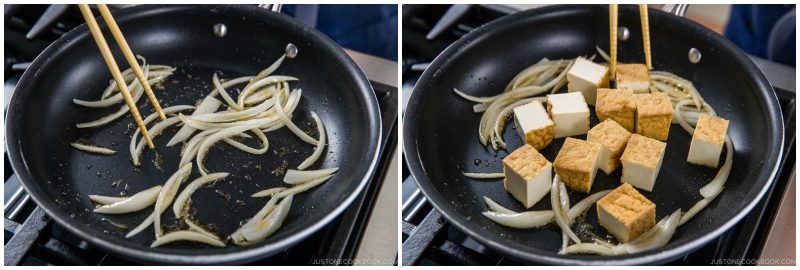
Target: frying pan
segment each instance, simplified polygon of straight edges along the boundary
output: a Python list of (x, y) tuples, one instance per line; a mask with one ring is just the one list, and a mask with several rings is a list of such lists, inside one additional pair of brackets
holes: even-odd
[[(569, 6), (545, 7), (508, 15), (481, 26), (453, 43), (432, 62), (415, 86), (405, 112), (404, 149), (410, 170), (422, 192), (450, 223), (487, 247), (518, 261), (552, 264), (655, 264), (668, 261), (696, 249), (727, 230), (745, 216), (760, 199), (774, 178), (784, 136), (779, 105), (770, 84), (753, 62), (729, 41), (698, 24), (663, 12), (650, 11), (651, 44), (654, 70), (668, 71), (692, 81), (706, 101), (724, 118), (731, 121), (727, 132), (734, 144), (733, 168), (724, 190), (714, 201), (687, 223), (679, 228), (666, 246), (641, 253), (620, 256), (558, 255), (561, 244), (561, 234), (557, 227), (525, 230), (510, 228), (494, 223), (480, 214), (486, 210), (482, 197), (486, 196), (515, 211), (524, 211), (523, 207), (504, 190), (501, 180), (477, 180), (464, 177), (461, 172), (502, 172), (502, 159), (524, 142), (508, 124), (504, 135), (509, 149), (495, 152), (491, 147), (482, 147), (478, 141), (478, 126), (481, 115), (472, 111), (472, 103), (457, 96), (453, 88), (478, 96), (497, 95), (519, 71), (545, 57), (550, 59), (571, 58), (596, 54), (595, 45), (608, 50), (608, 6)], [(639, 191), (656, 204), (657, 221), (679, 208), (686, 211), (701, 199), (699, 189), (713, 179), (717, 171), (686, 163), (691, 136), (678, 125), (672, 125), (663, 164), (652, 192)], [(618, 61), (644, 63), (638, 8), (631, 6), (619, 6), (619, 25), (630, 28), (631, 39), (619, 42)], [(591, 193), (618, 187), (621, 169), (610, 174), (597, 173)], [(587, 211), (586, 223), (593, 225), (589, 230), (601, 238), (609, 233), (597, 223), (595, 207)], [(541, 152), (550, 161), (554, 160), (565, 139), (556, 139)], [(691, 64), (687, 56), (691, 47), (702, 52), (701, 62)], [(548, 199), (543, 199), (530, 210), (552, 209)], [(588, 195), (570, 191), (572, 205)], [(600, 123), (592, 113), (591, 126)]]
[[(292, 119), (302, 130), (311, 130), (311, 109), (317, 113), (325, 125), (329, 140), (328, 148), (310, 169), (340, 167), (336, 175), (323, 185), (296, 196), (288, 216), (280, 229), (264, 241), (254, 245), (217, 248), (191, 243), (177, 243), (153, 249), (149, 247), (154, 239), (154, 230), (150, 228), (129, 239), (101, 218), (135, 227), (151, 213), (151, 207), (128, 215), (95, 215), (88, 194), (119, 196), (124, 189), (131, 194), (161, 184), (178, 169), (181, 146), (164, 147), (179, 128), (172, 128), (153, 140), (163, 160), (163, 172), (155, 168), (156, 151), (144, 151), (139, 173), (131, 164), (128, 148), (131, 136), (126, 133), (127, 125), (134, 120), (127, 116), (99, 128), (79, 129), (74, 124), (94, 120), (118, 110), (118, 106), (100, 109), (82, 107), (72, 103), (71, 99), (98, 100), (111, 77), (91, 36), (85, 25), (70, 31), (44, 51), (31, 65), (18, 84), (8, 108), (6, 129), (7, 147), (13, 167), (25, 188), (48, 214), (67, 229), (91, 243), (120, 256), (145, 263), (197, 264), (242, 263), (265, 257), (280, 251), (305, 238), (332, 220), (350, 204), (367, 182), (377, 158), (381, 126), (375, 94), (363, 73), (339, 46), (323, 34), (287, 16), (249, 6), (193, 6), (149, 5), (120, 10), (114, 14), (134, 53), (144, 56), (149, 63), (169, 65), (179, 69), (163, 83), (166, 90), (154, 90), (163, 107), (184, 104), (192, 105), (211, 92), (211, 76), (218, 70), (224, 79), (257, 74), (281, 56), (287, 43), (294, 43), (300, 49), (296, 58), (285, 60), (275, 74), (297, 76), (301, 81), (289, 85), (303, 90), (303, 97)], [(250, 155), (223, 143), (213, 146), (204, 162), (211, 172), (230, 172), (230, 176), (210, 187), (199, 189), (192, 197), (197, 219), (204, 223), (215, 223), (221, 235), (228, 235), (265, 205), (266, 199), (249, 197), (260, 190), (284, 185), (281, 177), (270, 173), (286, 161), (294, 168), (313, 152), (313, 146), (303, 142), (285, 128), (273, 133), (267, 133), (271, 150), (263, 155)], [(102, 156), (76, 151), (69, 143), (84, 138), (117, 151), (114, 156)], [(217, 22), (227, 25), (227, 35), (218, 38), (212, 30)], [(152, 107), (143, 97), (138, 104), (143, 115), (150, 115)], [(168, 224), (175, 224), (170, 210), (162, 216)], [(124, 58), (115, 43), (111, 48), (118, 60)], [(200, 176), (195, 163), (189, 181)], [(286, 147), (288, 154), (280, 155), (271, 151)], [(126, 179), (116, 187), (111, 184), (122, 178)], [(245, 144), (256, 145), (256, 140), (246, 140)], [(111, 36), (102, 23), (106, 38)]]

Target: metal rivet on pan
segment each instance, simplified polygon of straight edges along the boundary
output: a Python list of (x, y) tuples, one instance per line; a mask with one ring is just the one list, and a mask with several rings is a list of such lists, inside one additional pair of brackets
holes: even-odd
[(695, 48), (691, 48), (689, 51), (688, 56), (690, 62), (695, 64), (699, 62), (701, 60), (701, 56), (702, 56), (699, 50)]
[(628, 39), (630, 35), (630, 32), (628, 28), (626, 27), (619, 27), (618, 30), (618, 34), (617, 32), (618, 38), (619, 40), (624, 41)]
[(292, 43), (288, 43), (285, 49), (285, 53), (288, 58), (293, 58), (297, 55), (298, 51), (298, 48)]
[(224, 37), (227, 33), (227, 28), (225, 24), (219, 23), (217, 24), (215, 24), (213, 28), (214, 34), (219, 37)]

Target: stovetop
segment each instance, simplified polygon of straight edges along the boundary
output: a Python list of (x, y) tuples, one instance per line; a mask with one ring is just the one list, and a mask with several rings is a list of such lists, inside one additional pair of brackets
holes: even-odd
[[(761, 253), (770, 237), (777, 214), (788, 206), (784, 201), (784, 196), (794, 198), (796, 120), (795, 115), (796, 97), (793, 77), (786, 79), (780, 76), (772, 76), (765, 72), (773, 85), (781, 105), (786, 133), (783, 155), (776, 179), (765, 196), (746, 217), (728, 231), (702, 247), (666, 265), (751, 265), (765, 262)], [(482, 245), (448, 222), (427, 200), (421, 193), (409, 171), (404, 159), (402, 175), (402, 215), (403, 265), (521, 265)], [(416, 82), (429, 63), (450, 44), (471, 30), (487, 22), (516, 11), (508, 7), (496, 5), (405, 5), (403, 9), (403, 33), (402, 78), (403, 96), (401, 108), (405, 108), (410, 94)], [(762, 70), (771, 70), (771, 74), (794, 74), (794, 70), (762, 59), (753, 58)], [(791, 209), (794, 209), (794, 201), (790, 199)]]
[[(374, 173), (363, 191), (345, 211), (327, 225), (294, 246), (270, 257), (253, 262), (248, 265), (305, 265), (352, 264), (359, 248), (382, 185), (387, 178), (387, 173), (394, 159), (397, 140), (397, 111), (398, 89), (395, 83), (387, 83), (387, 79), (397, 72), (397, 65), (375, 64), (362, 54), (346, 50), (362, 69), (370, 68), (370, 72), (365, 72), (375, 91), (379, 104), (383, 127), (380, 154)], [(136, 265), (140, 263), (128, 261), (107, 253), (69, 232), (46, 215), (22, 188), (10, 165), (7, 154), (4, 157), (4, 229), (5, 265)], [(71, 29), (84, 22), (72, 5), (5, 5), (5, 77), (4, 97), (6, 108), (14, 87), (29, 63), (52, 42)]]

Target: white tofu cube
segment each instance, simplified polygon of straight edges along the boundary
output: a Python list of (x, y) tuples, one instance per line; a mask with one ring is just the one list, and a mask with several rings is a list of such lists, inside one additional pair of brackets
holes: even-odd
[(581, 92), (547, 95), (546, 98), (548, 113), (555, 124), (554, 133), (554, 138), (559, 138), (578, 135), (582, 135), (587, 133), (590, 127), (590, 112), (583, 95)]
[(719, 158), (722, 150), (729, 121), (721, 118), (711, 117), (701, 113), (698, 119), (695, 131), (693, 135), (687, 160), (690, 163), (716, 168), (719, 166)]
[(621, 183), (629, 183), (635, 187), (651, 192), (661, 167), (666, 146), (666, 143), (650, 138), (636, 134), (632, 134), (628, 142), (625, 150), (621, 158), (623, 169)]
[(531, 207), (543, 198), (550, 191), (552, 164), (542, 155), (527, 143), (513, 152), (508, 156), (502, 160), (505, 175), (504, 184), (507, 191), (527, 208)]
[(631, 89), (634, 94), (643, 94), (650, 93), (650, 84), (651, 82), (648, 67), (644, 64), (625, 64), (623, 65), (617, 65), (616, 70), (616, 83), (617, 89)]
[(567, 73), (568, 87), (568, 92), (582, 92), (585, 99), (585, 102), (593, 106), (596, 104), (597, 88), (609, 88), (609, 68), (595, 63), (580, 56), (575, 62)]
[(554, 134), (554, 124), (544, 108), (541, 101), (537, 99), (527, 104), (517, 107), (513, 109), (515, 117), (515, 124), (521, 138), (524, 138), (526, 143), (532, 146), (537, 150), (540, 150), (546, 147), (552, 141)]

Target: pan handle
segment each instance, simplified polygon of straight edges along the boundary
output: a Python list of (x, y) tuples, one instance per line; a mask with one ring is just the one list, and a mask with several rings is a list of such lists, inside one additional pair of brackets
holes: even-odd
[(280, 13), (282, 6), (282, 4), (259, 4), (258, 7), (265, 9), (270, 10), (274, 12)]
[(688, 8), (689, 4), (666, 4), (661, 10), (668, 13), (681, 17), (685, 16), (686, 9)]

